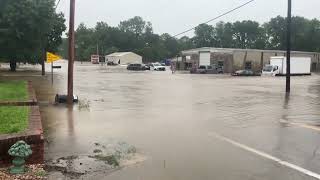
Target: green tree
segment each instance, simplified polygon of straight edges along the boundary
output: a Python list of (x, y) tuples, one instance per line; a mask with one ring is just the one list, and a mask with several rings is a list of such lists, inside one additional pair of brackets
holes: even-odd
[(236, 46), (234, 46), (233, 31), (233, 25), (234, 24), (230, 23), (219, 22), (218, 24), (217, 22), (215, 29), (216, 29), (216, 33), (217, 47), (226, 48), (231, 48)]
[(264, 24), (263, 26), (266, 32), (267, 36), (267, 48), (272, 49), (285, 49), (286, 41), (286, 19), (280, 16), (275, 17), (277, 18), (272, 18), (269, 22)]
[(135, 16), (135, 17), (125, 21), (120, 22), (119, 27), (120, 30), (125, 32), (129, 32), (133, 33), (137, 36), (141, 36), (143, 33), (146, 27), (146, 23), (141, 17), (137, 16)]
[(16, 71), (16, 62), (21, 62), (38, 63), (46, 49), (56, 50), (58, 45), (61, 41), (60, 37), (65, 28), (63, 14), (55, 14), (55, 0), (16, 0), (14, 1), (10, 1), (2, 2), (2, 9), (0, 12), (0, 29), (7, 29), (0, 33), (0, 46), (1, 58), (10, 61), (10, 66), (12, 71)]
[(91, 54), (96, 54), (96, 42), (94, 45), (95, 40), (93, 37), (93, 33), (94, 31), (92, 29), (88, 28), (82, 23), (81, 23), (76, 30), (75, 35), (76, 56), (76, 59), (82, 61), (86, 60), (85, 61), (90, 59)]
[(179, 52), (180, 50), (179, 45), (177, 39), (176, 39), (168, 34), (169, 33), (164, 33), (166, 34), (162, 34), (160, 38), (161, 38), (162, 41), (166, 51), (166, 53), (165, 53), (163, 58), (168, 57), (166, 58), (170, 58), (176, 56)]
[(238, 21), (233, 24), (233, 37), (235, 45), (235, 47), (244, 49), (249, 48), (257, 48), (258, 41), (261, 37), (263, 31), (262, 30), (258, 22), (250, 21), (251, 20), (247, 21), (241, 21), (243, 22)]
[(62, 33), (66, 30), (65, 21), (64, 15), (61, 13), (57, 14), (54, 14), (53, 18), (51, 22), (51, 28), (48, 34), (47, 35), (47, 44), (46, 49), (47, 51), (56, 53), (57, 52), (59, 47), (62, 43)]
[(309, 23), (309, 27), (306, 33), (306, 37), (308, 42), (310, 42), (307, 45), (309, 51), (314, 51), (319, 52), (320, 50), (320, 40), (319, 42), (320, 36), (320, 21), (316, 19), (312, 19)]
[(193, 42), (192, 39), (187, 36), (182, 36), (184, 37), (181, 37), (178, 41), (180, 49), (180, 50), (184, 50), (191, 49), (195, 47)]
[(217, 43), (216, 44), (215, 34), (215, 30), (213, 26), (205, 24), (201, 24), (195, 28), (195, 35), (193, 39), (194, 43), (195, 43), (196, 47), (211, 47), (216, 45)]

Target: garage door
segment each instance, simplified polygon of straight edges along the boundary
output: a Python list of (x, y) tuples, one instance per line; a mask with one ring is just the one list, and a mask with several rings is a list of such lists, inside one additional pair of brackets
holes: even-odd
[(200, 52), (199, 65), (210, 65), (210, 57), (211, 53), (209, 52)]

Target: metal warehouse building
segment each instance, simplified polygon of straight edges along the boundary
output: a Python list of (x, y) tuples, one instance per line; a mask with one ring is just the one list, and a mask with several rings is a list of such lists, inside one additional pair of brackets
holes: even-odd
[(142, 56), (139, 55), (132, 52), (118, 52), (110, 54), (104, 57), (107, 62), (113, 62), (115, 64), (122, 64), (124, 65), (136, 63), (142, 63)]
[[(195, 49), (187, 50), (181, 52), (182, 60), (179, 64), (179, 69), (184, 70), (189, 70), (192, 66), (207, 65), (215, 65), (219, 67), (223, 68), (225, 73), (232, 73), (238, 70), (245, 69), (250, 69), (257, 72), (261, 71), (265, 65), (270, 63), (270, 57), (275, 56), (286, 56), (286, 52), (277, 50), (269, 50), (247, 49), (242, 49), (220, 48), (204, 47)], [(320, 57), (320, 53), (314, 52), (308, 52), (292, 51), (291, 54), (292, 57), (311, 57), (312, 63), (310, 68), (312, 72), (316, 71), (320, 69), (320, 63), (319, 65)]]

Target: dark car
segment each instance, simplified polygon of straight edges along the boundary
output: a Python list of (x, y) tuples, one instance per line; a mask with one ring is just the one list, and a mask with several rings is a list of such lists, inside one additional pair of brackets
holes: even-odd
[(261, 76), (261, 74), (260, 73), (256, 73), (251, 70), (240, 70), (236, 71), (236, 72), (231, 75), (233, 76)]
[(141, 71), (145, 70), (144, 66), (141, 64), (130, 64), (127, 66), (127, 70), (136, 71)]
[(107, 65), (110, 66), (114, 66), (119, 64), (116, 64), (112, 61), (107, 61)]

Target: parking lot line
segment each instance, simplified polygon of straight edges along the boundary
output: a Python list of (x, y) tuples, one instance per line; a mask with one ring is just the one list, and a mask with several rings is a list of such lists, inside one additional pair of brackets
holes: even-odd
[(311, 125), (304, 124), (302, 123), (290, 123), (291, 125), (298, 126), (304, 128), (311, 129), (316, 131), (320, 131), (320, 127), (315, 126)]
[(247, 151), (253, 153), (266, 159), (268, 159), (275, 162), (279, 164), (287, 167), (297, 171), (314, 178), (319, 179), (320, 179), (320, 175), (314, 172), (308, 170), (301, 167), (275, 157), (266, 153), (255, 149), (240, 143), (228, 138), (213, 132), (208, 133), (209, 137), (213, 137), (225, 142), (227, 142), (233, 145), (234, 146)]

